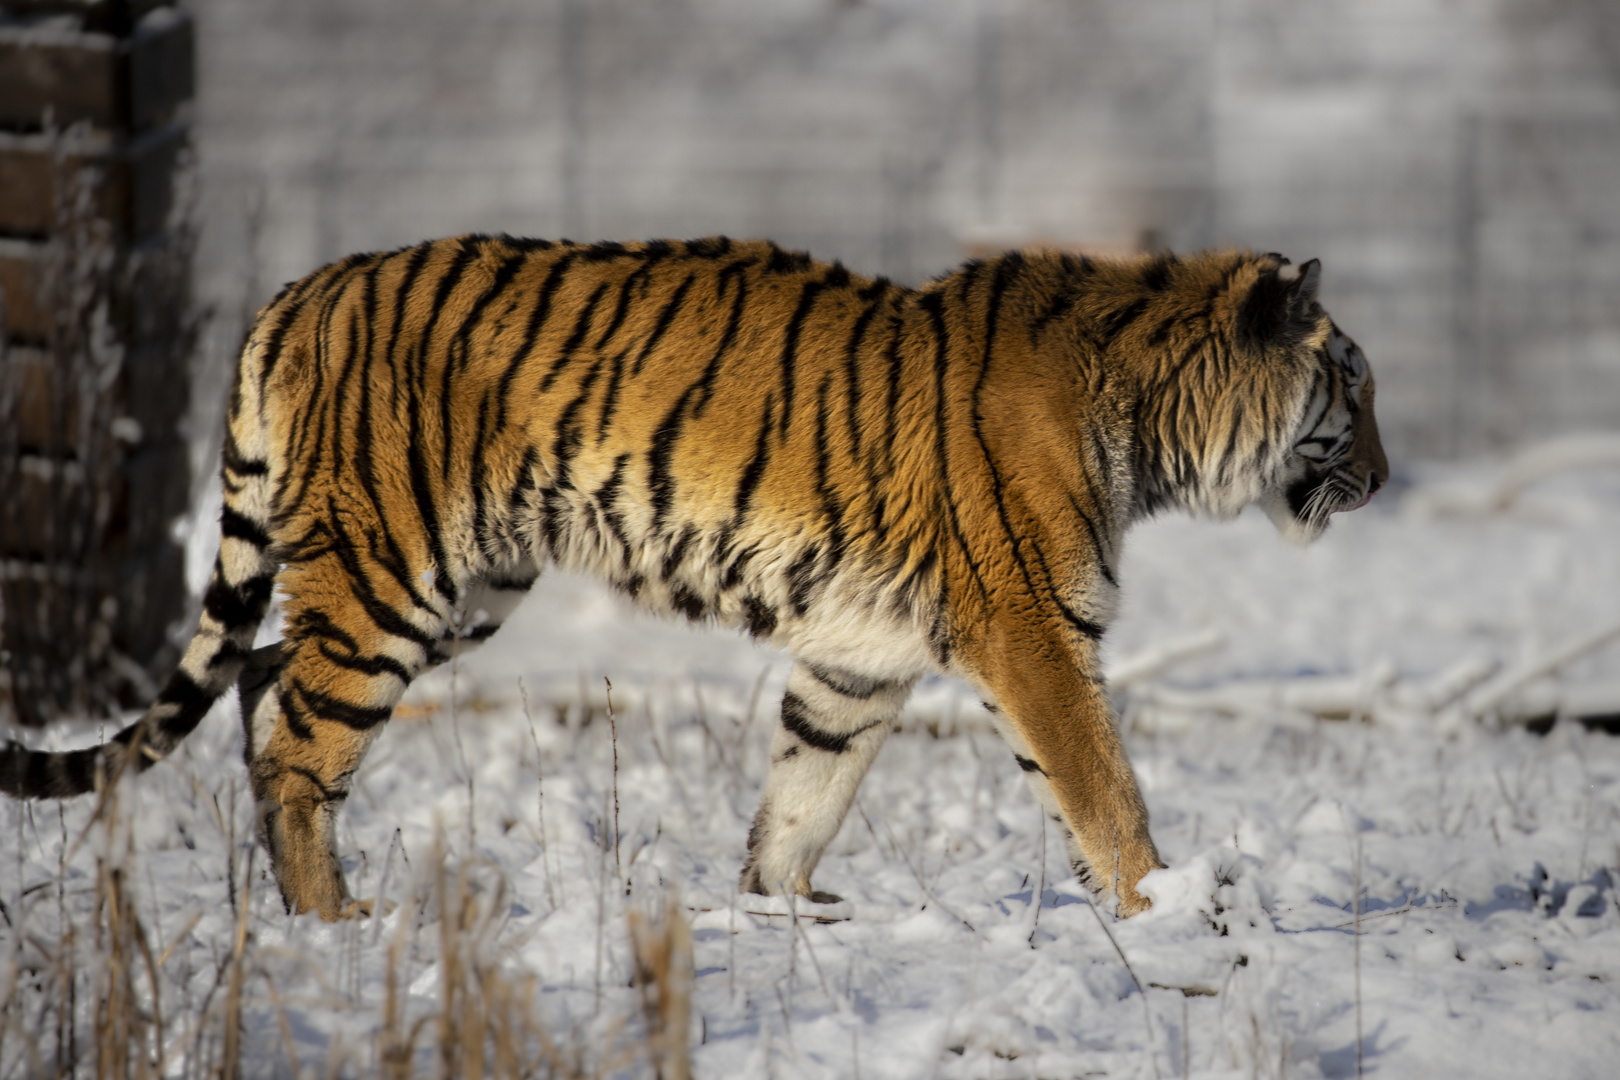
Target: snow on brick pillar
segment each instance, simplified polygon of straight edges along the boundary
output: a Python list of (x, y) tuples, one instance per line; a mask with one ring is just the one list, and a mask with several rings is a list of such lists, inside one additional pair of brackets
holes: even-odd
[(190, 467), (180, 425), (188, 405), (195, 326), (188, 288), (193, 238), (182, 194), (194, 65), (192, 20), (175, 7), (143, 0), (0, 0), (0, 535), (0, 719), (38, 726), (59, 717), (98, 717), (147, 702), (176, 656), (171, 630), (188, 613), (182, 551), (171, 531), (188, 500)]

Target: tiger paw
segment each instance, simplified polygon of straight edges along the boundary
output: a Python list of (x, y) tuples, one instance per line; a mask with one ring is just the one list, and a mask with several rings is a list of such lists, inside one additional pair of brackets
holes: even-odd
[(1139, 893), (1133, 887), (1125, 886), (1119, 890), (1116, 912), (1120, 918), (1127, 918), (1152, 908), (1152, 901)]
[(740, 898), (743, 910), (750, 914), (769, 917), (786, 917), (796, 915), (800, 920), (808, 919), (821, 923), (848, 921), (853, 915), (853, 905), (834, 894), (814, 891), (808, 896), (783, 896), (746, 895)]

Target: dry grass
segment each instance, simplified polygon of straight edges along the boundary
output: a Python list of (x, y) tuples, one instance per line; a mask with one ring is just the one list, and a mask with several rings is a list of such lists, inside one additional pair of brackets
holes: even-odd
[(641, 991), (647, 1033), (646, 1046), (659, 1080), (690, 1080), (689, 1050), (693, 965), (691, 931), (674, 896), (670, 895), (661, 921), (655, 923), (633, 909), (628, 915), (636, 966), (636, 982)]
[[(254, 854), (227, 868), (232, 900), (230, 949), (216, 960), (211, 987), (197, 1000), (164, 1005), (164, 990), (178, 981), (165, 967), (202, 916), (193, 917), (166, 947), (154, 935), (132, 885), (141, 875), (131, 821), (115, 784), (90, 827), (75, 839), (52, 808), (35, 804), (35, 813), (62, 822), (57, 877), (20, 890), (22, 904), (0, 908), (6, 922), (0, 966), (0, 1077), (140, 1079), (163, 1076), (232, 1079), (256, 1075), (516, 1080), (641, 1075), (687, 1080), (693, 962), (690, 930), (672, 898), (657, 922), (632, 913), (628, 927), (644, 1017), (622, 1016), (591, 1044), (577, 1030), (555, 1031), (540, 1006), (540, 978), (507, 959), (515, 949), (504, 930), (513, 894), (497, 866), (479, 858), (453, 859), (441, 840), (393, 913), (398, 915), (384, 955), (381, 1001), (348, 1001), (347, 1030), (370, 1031), (369, 1039), (352, 1046), (334, 1037), (324, 1062), (301, 1061), (277, 975), (289, 961), (310, 971), (337, 1005), (346, 957), (256, 942), (264, 914), (253, 911)], [(429, 1010), (410, 993), (410, 975), (423, 959), (437, 967), (437, 999)], [(274, 1015), (274, 1038), (248, 1031), (247, 1013)], [(74, 869), (82, 846), (94, 868), (89, 876)], [(364, 923), (337, 930), (357, 935)]]

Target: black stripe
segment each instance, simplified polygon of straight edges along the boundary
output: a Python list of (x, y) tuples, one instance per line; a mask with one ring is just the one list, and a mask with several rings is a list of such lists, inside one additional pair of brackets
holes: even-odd
[(672, 461), (674, 448), (686, 420), (686, 404), (693, 390), (690, 386), (680, 397), (654, 433), (648, 456), (648, 484), (653, 512), (651, 530), (657, 533), (674, 505), (675, 485), (672, 472)]
[(724, 298), (730, 279), (736, 279), (730, 315), (718, 345), (695, 386), (698, 393), (693, 406), (693, 417), (701, 417), (712, 397), (713, 385), (721, 366), (721, 360), (735, 342), (748, 296), (748, 279), (745, 271), (755, 263), (755, 259), (746, 259), (728, 265), (718, 275), (716, 285), (716, 298)]
[(1022, 267), (1022, 260), (1009, 255), (998, 262), (985, 317), (984, 355), (973, 393), (973, 430), (992, 480), (992, 490), (999, 519), (1014, 560), (1031, 594), (1038, 595), (1040, 591), (1025, 554), (1026, 544), (1039, 564), (1047, 595), (1068, 622), (1083, 634), (1093, 639), (1101, 637), (1103, 630), (1099, 625), (1081, 617), (1069, 608), (1062, 598), (1047, 561), (1036, 538), (1023, 538), (1013, 527), (1004, 497), (1004, 483), (983, 434), (983, 418), (980, 405), (998, 330), (1001, 301), (1013, 278)]
[(393, 708), (375, 708), (355, 705), (311, 689), (295, 678), (292, 688), (308, 707), (311, 714), (318, 718), (340, 723), (356, 731), (366, 731), (389, 719), (393, 712)]
[(813, 748), (831, 753), (838, 754), (845, 752), (855, 738), (885, 722), (880, 720), (869, 723), (854, 731), (846, 734), (832, 734), (824, 732), (814, 726), (810, 709), (801, 698), (790, 691), (784, 694), (781, 715), (783, 727), (791, 734)]
[(228, 429), (226, 433), (222, 453), (222, 464), (225, 469), (240, 476), (267, 475), (269, 471), (268, 461), (257, 459), (249, 459), (242, 454), (237, 444), (233, 433)]
[(538, 387), (542, 394), (549, 391), (563, 370), (571, 361), (587, 335), (598, 304), (608, 288), (608, 282), (601, 282), (587, 299), (585, 304), (576, 317), (574, 328), (559, 350), (556, 357)]
[(263, 400), (265, 387), (279, 359), (283, 341), (292, 323), (302, 311), (304, 295), (320, 280), (323, 271), (316, 271), (293, 283), (286, 286), (267, 309), (261, 323), (266, 319), (273, 319), (273, 324), (263, 338), (264, 344), (258, 355), (260, 364), (259, 379), (259, 399)]
[(667, 582), (679, 567), (691, 542), (696, 538), (698, 531), (694, 525), (687, 525), (681, 531), (663, 559), (660, 574), (662, 580)]
[(732, 242), (729, 237), (723, 236), (694, 239), (685, 241), (686, 253), (691, 256), (706, 259), (718, 259), (728, 254), (732, 249)]
[(853, 455), (858, 461), (861, 454), (862, 428), (858, 412), (861, 399), (859, 367), (860, 347), (867, 331), (883, 301), (883, 294), (887, 287), (887, 282), (880, 279), (860, 294), (862, 299), (867, 301), (867, 305), (854, 324), (845, 351), (845, 360), (847, 421)]
[(344, 567), (352, 595), (358, 600), (364, 612), (376, 627), (391, 636), (412, 642), (424, 650), (431, 652), (437, 641), (408, 621), (377, 595), (360, 562), (359, 546), (341, 521), (334, 521), (333, 526), (341, 542), (333, 545), (332, 549)]
[(990, 590), (966, 537), (955, 503), (950, 494), (953, 490), (946, 439), (950, 429), (947, 378), (949, 363), (949, 340), (943, 313), (943, 295), (939, 290), (921, 295), (916, 303), (930, 318), (930, 327), (936, 340), (934, 361), (936, 392), (935, 413), (936, 467), (953, 537), (982, 596), (989, 598)]
[(1180, 315), (1170, 315), (1161, 320), (1149, 336), (1147, 342), (1151, 346), (1162, 345), (1168, 341), (1171, 330), (1180, 319)]
[(222, 537), (240, 539), (251, 543), (262, 552), (271, 546), (271, 540), (263, 527), (226, 504), (222, 509), (220, 520)]
[(644, 344), (631, 368), (631, 375), (639, 375), (645, 362), (656, 347), (678, 313), (695, 279), (696, 274), (688, 274), (661, 311), (651, 334)]
[[(386, 503), (379, 485), (373, 455), (374, 442), (372, 432), (372, 380), (370, 369), (375, 363), (374, 349), (360, 378), (360, 393), (355, 424), (355, 471), (378, 519), (386, 520)], [(394, 577), (416, 608), (436, 614), (418, 588), (419, 576), (408, 572), (408, 560), (393, 529), (384, 529), (382, 533), (382, 543), (387, 553), (386, 559), (376, 554), (376, 536), (372, 536), (374, 557)], [(394, 348), (399, 336), (398, 320), (403, 317), (402, 298), (411, 287), (408, 281), (402, 285), (396, 301), (396, 324), (383, 360), (390, 368), (388, 381), (397, 389), (403, 378), (397, 367), (391, 364)], [(339, 519), (334, 507), (329, 507), (328, 522), (352, 544), (347, 529), (338, 525)], [(345, 558), (346, 569), (352, 574), (360, 573), (358, 559)], [(372, 305), (367, 322), (374, 326), (377, 322), (374, 309), (375, 297), (368, 297), (368, 305)], [(414, 253), (407, 270), (413, 275), (421, 266)], [(388, 467), (391, 472), (397, 466), (397, 460), (389, 460)]]
[(229, 630), (254, 624), (262, 619), (273, 589), (274, 575), (267, 573), (250, 578), (233, 587), (217, 572), (211, 581), (204, 598), (203, 607), (207, 614)]
[(316, 649), (324, 659), (337, 666), (371, 676), (390, 675), (400, 680), (402, 684), (409, 685), (412, 678), (410, 671), (398, 661), (385, 655), (364, 656), (335, 650), (326, 640), (318, 640)]
[(623, 324), (627, 316), (637, 283), (642, 283), (642, 295), (646, 293), (646, 285), (656, 264), (668, 258), (674, 252), (666, 242), (654, 242), (640, 253), (642, 261), (641, 265), (624, 279), (620, 286), (618, 298), (613, 315), (607, 327), (594, 344), (597, 350), (603, 349)]
[[(722, 577), (721, 588), (728, 591), (741, 585), (746, 568), (758, 552), (757, 546), (750, 546), (736, 551), (732, 554)], [(731, 546), (730, 525), (722, 529), (720, 541), (716, 545), (716, 551), (724, 556)]]
[[(193, 729), (202, 716), (208, 712), (219, 693), (209, 691), (197, 684), (184, 670), (177, 668), (171, 674), (158, 698), (159, 702), (177, 706), (179, 711), (163, 723), (163, 733), (183, 735)], [(133, 733), (133, 726), (125, 730)]]
[(1174, 255), (1168, 252), (1161, 252), (1148, 261), (1143, 270), (1143, 284), (1149, 289), (1155, 292), (1162, 292), (1169, 283), (1171, 267), (1178, 261)]
[(1105, 347), (1111, 345), (1125, 329), (1129, 327), (1142, 313), (1148, 305), (1148, 298), (1143, 297), (1138, 299), (1129, 305), (1110, 316), (1104, 324), (1102, 338)]
[(1028, 758), (1015, 754), (1014, 757), (1021, 770), (1027, 773), (1032, 772), (1039, 773), (1044, 776), (1046, 773), (1037, 762)]
[(561, 493), (574, 489), (572, 462), (581, 450), (583, 439), (576, 417), (585, 406), (600, 373), (602, 362), (599, 358), (590, 365), (580, 382), (577, 394), (563, 410), (557, 424), (551, 451), (553, 459), (551, 471), (553, 482), (540, 493), (542, 517), (540, 527), (548, 552), (556, 558), (565, 513), (570, 509)]
[(768, 605), (757, 597), (751, 595), (744, 598), (743, 603), (744, 613), (749, 634), (754, 638), (769, 638), (774, 632), (778, 624), (776, 612)]
[(301, 776), (309, 782), (319, 793), (323, 802), (342, 802), (346, 796), (342, 788), (328, 789), (320, 776), (310, 770), (299, 766), (288, 766), (287, 771)]
[(500, 432), (506, 425), (506, 407), (512, 383), (526, 362), (530, 352), (550, 313), (552, 302), (569, 266), (576, 257), (575, 253), (567, 253), (550, 265), (530, 311), (522, 341), (509, 360), (498, 383), (495, 398), (499, 409), (494, 430)]
[(1089, 514), (1082, 509), (1071, 494), (1069, 500), (1071, 508), (1086, 528), (1100, 571), (1108, 583), (1117, 587), (1115, 576), (1107, 561), (1107, 554), (1097, 529)]
[[(324, 390), (327, 373), (326, 351), (329, 337), (329, 324), (336, 315), (348, 283), (334, 293), (330, 288), (322, 295), (313, 333), (314, 358), (305, 368), (313, 384), (304, 387), (295, 407), (293, 422), (288, 426), (289, 438), (282, 451), (281, 460), (291, 462), (304, 461), (304, 446), (313, 446), (311, 467), (285, 472), (272, 501), (274, 506), (291, 507), (300, 503), (315, 475), (320, 473), (320, 456), (326, 446), (327, 409)], [(298, 488), (297, 496), (288, 495), (295, 482)]]
[(399, 366), (396, 360), (396, 350), (404, 333), (406, 308), (416, 283), (433, 252), (435, 245), (427, 242), (413, 249), (407, 259), (399, 280), (395, 286), (393, 316), (385, 361), (393, 378), (396, 396), (393, 405), (397, 409), (398, 404), (397, 395), (400, 379)]
[(490, 546), (489, 500), (490, 490), (486, 455), (491, 404), (490, 391), (486, 389), (481, 399), (477, 413), (477, 425), (471, 445), (472, 451), (469, 471), (473, 501), (473, 539), (479, 550), (487, 550)]
[(708, 616), (708, 603), (697, 593), (682, 585), (675, 585), (671, 592), (671, 602), (676, 611), (694, 622), (700, 622)]
[(547, 251), (555, 247), (556, 243), (550, 240), (525, 237), (516, 237), (503, 232), (496, 235), (494, 239), (523, 251)]
[[(886, 422), (885, 462), (888, 469), (892, 471), (894, 467), (894, 444), (899, 427), (897, 414), (904, 366), (901, 345), (904, 323), (899, 317), (890, 317), (891, 336), (887, 352), (888, 372), (887, 394), (884, 415)], [(877, 525), (880, 530), (884, 524), (881, 512), (877, 516)]]
[[(781, 358), (783, 403), (780, 425), (782, 440), (786, 441), (792, 414), (795, 390), (796, 362), (802, 330), (818, 295), (829, 287), (826, 280), (832, 276), (830, 271), (823, 280), (807, 282), (802, 285), (799, 300), (786, 328)], [(847, 282), (847, 270), (844, 275)]]
[[(481, 254), (475, 244), (463, 239), (451, 265), (439, 283), (419, 348), (423, 386), (425, 392), (428, 369), (435, 360), (440, 361), (441, 383), (436, 405), (440, 421), (441, 453), (440, 480), (448, 483), (451, 474), (454, 422), (458, 411), (454, 406), (452, 395), (455, 344), (467, 324), (460, 326), (442, 351), (442, 357), (430, 351), (433, 336), (438, 329), (444, 306), (461, 283), (467, 269)], [(448, 582), (438, 589), (447, 600), (454, 601), (454, 592)], [(430, 531), (430, 541), (437, 544), (437, 521)], [(449, 564), (441, 558), (439, 565), (444, 568)]]
[(1082, 294), (1081, 281), (1092, 272), (1092, 262), (1087, 258), (1079, 259), (1078, 270), (1032, 322), (1029, 328), (1029, 340), (1033, 345), (1050, 324), (1064, 317), (1074, 306)]
[(249, 651), (235, 641), (227, 637), (219, 641), (218, 646), (213, 656), (209, 660), (207, 665), (210, 670), (232, 664), (243, 660), (249, 655)]
[[(628, 314), (635, 286), (638, 281), (644, 281), (648, 267), (644, 265), (626, 276), (620, 284), (616, 303), (612, 314), (606, 327), (596, 340), (593, 348), (600, 350), (608, 343), (623, 324)], [(608, 283), (603, 282), (599, 288), (606, 290)]]
[(583, 249), (582, 256), (588, 262), (604, 262), (627, 256), (631, 254), (624, 243), (615, 241), (598, 241)]
[(611, 371), (606, 389), (603, 396), (603, 401), (598, 421), (597, 442), (598, 447), (606, 440), (617, 407), (623, 375), (624, 363), (627, 353), (621, 351), (611, 359)]
[(29, 750), (17, 742), (7, 741), (0, 749), (0, 790), (13, 797), (25, 799), (46, 798), (64, 798), (86, 793), (94, 789), (95, 762), (101, 757), (101, 748), (54, 754)]
[(841, 670), (833, 670), (807, 663), (806, 668), (816, 680), (839, 695), (858, 700), (868, 700), (878, 692), (892, 685), (887, 681)]
[[(414, 380), (406, 379), (408, 430), (406, 450), (406, 467), (422, 528), (436, 573), (431, 586), (445, 600), (453, 604), (456, 600), (451, 562), (443, 542), (438, 504), (432, 490), (432, 479), (426, 454), (422, 412), (425, 404), (418, 392)], [(424, 333), (423, 350), (427, 344)]]
[(486, 308), (504, 292), (526, 263), (527, 254), (508, 255), (493, 274), (490, 285), (475, 303), (463, 321), (457, 335), (465, 343), (481, 321)]
[(734, 517), (740, 522), (750, 510), (753, 496), (763, 478), (770, 459), (769, 434), (773, 426), (774, 406), (773, 393), (767, 392), (758, 431), (755, 449), (741, 478), (733, 502)]
[(774, 243), (768, 243), (770, 254), (765, 267), (769, 272), (783, 274), (808, 270), (813, 265), (813, 260), (805, 252), (785, 250)]
[(432, 490), (431, 478), (423, 447), (421, 415), (422, 405), (414, 386), (410, 386), (408, 396), (409, 434), (406, 452), (408, 473), (419, 517), (432, 560), (432, 565), (436, 570), (431, 586), (445, 600), (453, 603), (456, 599), (452, 578), (452, 568), (440, 531), (438, 505)]
[[(608, 478), (591, 497), (609, 533), (619, 545), (621, 558), (628, 554), (632, 545), (623, 525), (623, 513), (617, 508), (617, 501), (632, 454), (625, 452), (614, 458), (614, 466)], [(515, 590), (526, 591), (532, 583), (532, 581), (517, 586)], [(490, 583), (488, 587), (499, 588), (495, 583)]]
[(809, 609), (812, 594), (824, 577), (819, 564), (822, 551), (820, 543), (811, 543), (798, 556), (788, 570), (789, 599), (796, 615), (803, 616)]
[(843, 559), (847, 543), (843, 510), (833, 489), (832, 474), (832, 457), (828, 428), (829, 410), (827, 401), (832, 375), (827, 373), (818, 387), (815, 439), (815, 465), (816, 487), (826, 514), (829, 538), (827, 570), (833, 571)]

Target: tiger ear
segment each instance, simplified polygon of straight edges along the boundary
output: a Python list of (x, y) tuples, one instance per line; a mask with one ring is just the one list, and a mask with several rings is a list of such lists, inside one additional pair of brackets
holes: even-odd
[(1270, 342), (1290, 324), (1304, 317), (1316, 298), (1321, 276), (1320, 260), (1312, 259), (1298, 266), (1286, 264), (1262, 273), (1252, 286), (1240, 309), (1239, 329), (1248, 339), (1258, 344)]
[(1313, 258), (1298, 266), (1284, 265), (1277, 272), (1278, 278), (1289, 285), (1289, 294), (1288, 304), (1291, 312), (1296, 315), (1303, 314), (1316, 299), (1320, 283), (1321, 273), (1320, 259)]

